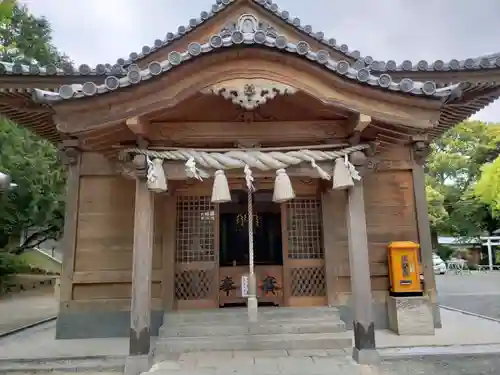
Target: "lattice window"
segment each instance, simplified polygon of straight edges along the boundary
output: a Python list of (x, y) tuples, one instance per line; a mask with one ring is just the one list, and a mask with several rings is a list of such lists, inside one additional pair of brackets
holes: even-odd
[(183, 271), (177, 271), (175, 275), (175, 296), (177, 300), (194, 300), (211, 298), (212, 292), (212, 288), (214, 276), (213, 270), (185, 270)]
[(176, 263), (208, 262), (215, 261), (215, 212), (214, 207), (209, 196), (183, 196), (177, 198), (177, 215), (176, 238)]
[(326, 291), (325, 272), (324, 267), (300, 267), (291, 269), (291, 294), (295, 297), (300, 297), (309, 296), (307, 297), (326, 296)]
[(322, 235), (321, 202), (317, 199), (306, 199), (298, 198), (288, 203), (288, 240), (289, 244), (288, 255), (289, 259), (323, 259)]

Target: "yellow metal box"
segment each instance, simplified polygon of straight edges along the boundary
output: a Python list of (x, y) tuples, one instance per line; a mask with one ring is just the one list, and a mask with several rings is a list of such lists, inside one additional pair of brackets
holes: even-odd
[(423, 291), (420, 279), (419, 252), (419, 244), (408, 241), (391, 242), (388, 247), (390, 290), (391, 294), (395, 295), (399, 295), (403, 294), (408, 295), (422, 295)]

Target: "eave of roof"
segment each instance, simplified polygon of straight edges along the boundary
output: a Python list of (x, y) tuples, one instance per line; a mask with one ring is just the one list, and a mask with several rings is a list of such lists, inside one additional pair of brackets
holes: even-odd
[(364, 61), (372, 72), (378, 72), (438, 72), (461, 71), (496, 69), (500, 69), (500, 53), (496, 53), (473, 58), (469, 58), (461, 60), (453, 59), (447, 62), (441, 60), (437, 60), (431, 63), (425, 60), (420, 60), (418, 63), (414, 64), (409, 60), (404, 61), (398, 65), (393, 59), (386, 62), (382, 61)]
[(308, 43), (304, 41), (300, 41), (295, 44), (288, 42), (284, 36), (272, 37), (267, 35), (262, 31), (243, 33), (237, 30), (230, 35), (224, 37), (218, 34), (212, 35), (207, 43), (191, 43), (185, 52), (171, 51), (165, 61), (152, 61), (146, 69), (141, 69), (135, 64), (128, 67), (128, 73), (125, 77), (108, 76), (102, 84), (98, 85), (92, 82), (82, 84), (62, 85), (57, 93), (49, 91), (34, 90), (35, 99), (42, 102), (56, 102), (61, 100), (76, 99), (100, 95), (143, 83), (156, 76), (164, 74), (188, 61), (223, 48), (256, 45), (282, 52), (287, 52), (308, 60), (325, 68), (338, 75), (364, 85), (404, 94), (421, 96), (444, 100), (456, 89), (457, 85), (437, 89), (435, 83), (430, 81), (424, 82), (415, 82), (409, 79), (404, 79), (396, 83), (388, 74), (382, 74), (378, 76), (372, 75), (368, 69), (364, 68), (358, 69), (350, 66), (349, 62), (333, 60), (327, 50), (312, 51)]

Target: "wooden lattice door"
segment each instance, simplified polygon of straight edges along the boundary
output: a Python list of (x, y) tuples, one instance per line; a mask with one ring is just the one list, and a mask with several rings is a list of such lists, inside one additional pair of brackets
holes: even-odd
[(178, 196), (177, 200), (176, 243), (175, 292), (176, 307), (180, 309), (201, 308), (211, 308), (217, 306), (217, 290), (216, 285), (218, 266), (215, 241), (216, 212), (209, 196)]
[(326, 296), (326, 281), (324, 257), (324, 252), (322, 244), (322, 234), (321, 203), (319, 199), (313, 198), (297, 198), (284, 205), (284, 234), (286, 239), (284, 252), (285, 282), (288, 289), (286, 294), (288, 306), (312, 306), (325, 305), (327, 301)]

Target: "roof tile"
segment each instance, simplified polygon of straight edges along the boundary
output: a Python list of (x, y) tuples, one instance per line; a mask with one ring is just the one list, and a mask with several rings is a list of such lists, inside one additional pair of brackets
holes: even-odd
[(213, 52), (222, 47), (235, 47), (241, 44), (248, 46), (253, 45), (260, 45), (265, 48), (273, 49), (298, 55), (324, 67), (334, 73), (359, 83), (393, 91), (397, 91), (414, 95), (421, 95), (438, 98), (446, 98), (458, 85), (437, 89), (435, 82), (415, 82), (407, 78), (395, 83), (387, 73), (379, 76), (373, 75), (368, 68), (353, 66), (347, 61), (343, 60), (337, 61), (331, 58), (329, 52), (325, 50), (313, 51), (307, 41), (299, 41), (295, 44), (288, 42), (284, 36), (272, 37), (259, 30), (251, 33), (244, 33), (239, 30), (235, 30), (229, 35), (223, 37), (218, 34), (212, 35), (207, 43), (202, 44), (196, 43), (189, 44), (187, 50), (182, 52), (172, 50), (165, 61), (152, 61), (147, 68), (141, 70), (137, 65), (129, 65), (126, 76), (108, 76), (100, 86), (90, 82), (84, 84), (62, 85), (57, 93), (40, 90), (35, 90), (34, 96), (38, 101), (51, 102), (67, 99), (74, 99), (98, 95), (113, 91), (146, 81), (154, 76), (164, 74), (185, 62), (199, 56)]

